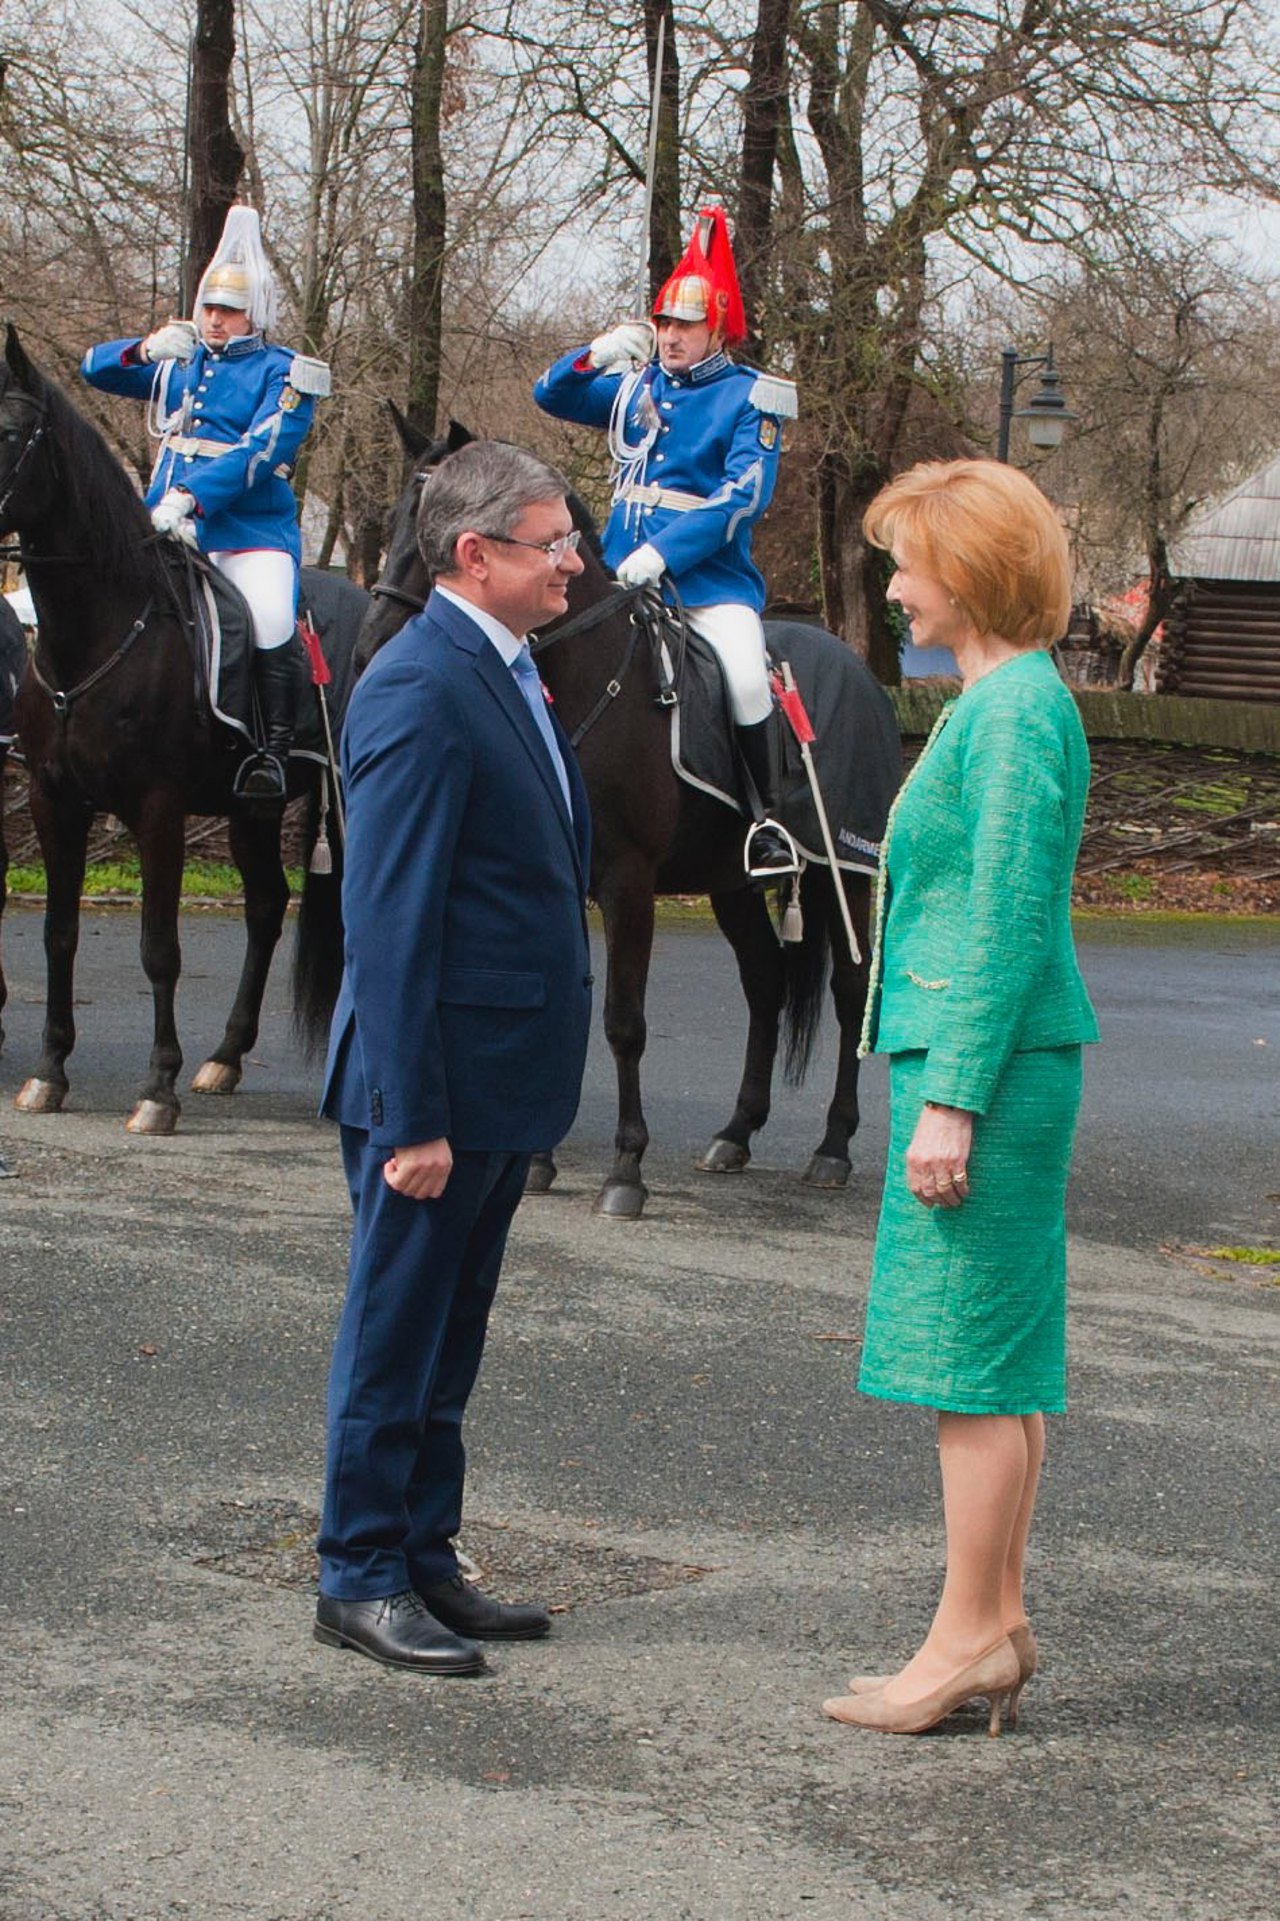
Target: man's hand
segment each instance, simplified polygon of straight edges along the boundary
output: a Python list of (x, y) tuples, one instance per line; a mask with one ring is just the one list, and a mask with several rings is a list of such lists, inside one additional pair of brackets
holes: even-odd
[(141, 341), (139, 352), (142, 360), (153, 363), (173, 358), (185, 364), (194, 356), (198, 340), (198, 333), (194, 322), (174, 319)]
[(451, 1173), (453, 1163), (449, 1140), (441, 1138), (433, 1141), (397, 1148), (384, 1166), (384, 1178), (393, 1191), (415, 1200), (436, 1199), (443, 1193)]
[(652, 585), (658, 581), (665, 569), (665, 561), (661, 553), (650, 543), (644, 543), (622, 561), (616, 571), (616, 577), (620, 585), (630, 588)]
[(159, 534), (177, 536), (193, 547), (198, 544), (192, 518), (196, 503), (194, 497), (183, 488), (170, 488), (151, 511), (152, 525)]
[(626, 321), (598, 336), (589, 345), (588, 358), (591, 365), (602, 371), (616, 370), (630, 365), (643, 366), (652, 358), (654, 350), (654, 331), (648, 322)]

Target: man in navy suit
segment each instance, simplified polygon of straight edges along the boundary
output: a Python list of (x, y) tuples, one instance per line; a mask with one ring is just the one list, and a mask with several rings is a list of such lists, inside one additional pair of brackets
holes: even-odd
[(379, 652), (355, 689), (341, 745), (347, 809), (344, 977), (331, 1032), (322, 1112), (338, 1121), (354, 1216), (349, 1285), (331, 1368), (316, 1638), (396, 1666), (438, 1674), (474, 1673), (484, 1664), (477, 1640), (542, 1636), (551, 1624), (544, 1608), (496, 1602), (460, 1575), (453, 1542), (461, 1523), (465, 1459), (460, 1425), (478, 1370), (505, 1243), (532, 1153), (564, 1137), (576, 1114), (587, 1040), (591, 981), (585, 902), (589, 857), (589, 804), (570, 746), (547, 704), (523, 637), (565, 612), (568, 580), (582, 570), (561, 474), (517, 447), (470, 444), (436, 468), (423, 485), (416, 534), (434, 587), (425, 609)]

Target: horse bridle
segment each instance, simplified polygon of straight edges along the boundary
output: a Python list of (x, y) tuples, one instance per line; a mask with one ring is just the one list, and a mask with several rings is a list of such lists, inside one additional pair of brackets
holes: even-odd
[[(36, 417), (23, 446), (10, 470), (6, 486), (0, 497), (0, 522), (8, 507), (23, 467), (29, 457), (33, 453), (45, 436), (47, 401), (20, 388), (13, 397), (26, 402), (35, 410)], [(5, 430), (3, 437), (10, 438), (9, 431)]]

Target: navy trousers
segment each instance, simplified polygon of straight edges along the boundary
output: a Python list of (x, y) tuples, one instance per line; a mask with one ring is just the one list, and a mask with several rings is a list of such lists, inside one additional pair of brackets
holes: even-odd
[(371, 1599), (438, 1582), (458, 1571), (453, 1539), (461, 1525), (465, 1458), (460, 1428), (477, 1374), (509, 1227), (522, 1193), (530, 1155), (458, 1151), (444, 1194), (435, 1200), (412, 1200), (393, 1192), (382, 1176), (388, 1150), (371, 1147), (365, 1131), (343, 1125), (342, 1152), (354, 1213), (349, 1280), (329, 1381), (326, 1486), (319, 1542), (321, 1592), (339, 1600)]

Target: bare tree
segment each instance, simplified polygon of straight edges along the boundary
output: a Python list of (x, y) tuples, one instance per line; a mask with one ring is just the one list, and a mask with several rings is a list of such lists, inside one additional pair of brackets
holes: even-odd
[(1104, 592), (1124, 589), (1140, 571), (1147, 581), (1145, 617), (1118, 665), (1119, 684), (1129, 686), (1144, 648), (1171, 608), (1169, 553), (1190, 517), (1207, 497), (1235, 483), (1275, 449), (1271, 372), (1280, 349), (1280, 316), (1273, 297), (1215, 245), (1204, 241), (1127, 250), (1068, 273), (1036, 306), (1041, 337), (1052, 337), (1057, 358), (1070, 375), (1072, 404), (1079, 418), (1061, 462), (1073, 502), (1073, 533), (1086, 575)]

